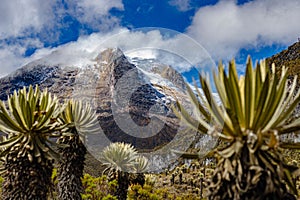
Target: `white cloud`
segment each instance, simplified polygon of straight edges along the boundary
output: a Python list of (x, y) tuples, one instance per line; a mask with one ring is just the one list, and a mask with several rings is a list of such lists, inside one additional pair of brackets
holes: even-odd
[(25, 39), (27, 40), (23, 40), (21, 43), (11, 44), (9, 45), (0, 43), (1, 47), (0, 50), (0, 61), (1, 65), (0, 72), (0, 77), (4, 76), (17, 69), (17, 67), (21, 66), (25, 63), (26, 63), (27, 58), (24, 57), (25, 52), (27, 48), (28, 47), (32, 47), (32, 46), (41, 48), (43, 46), (41, 42), (37, 39)]
[[(137, 56), (145, 58), (158, 58), (163, 63), (171, 65), (181, 72), (190, 70), (191, 65), (212, 67), (214, 64), (206, 51), (195, 41), (189, 37), (183, 34), (180, 34), (171, 30), (164, 29), (150, 30), (140, 29), (133, 31), (118, 28), (111, 32), (107, 33), (95, 33), (88, 36), (82, 36), (76, 41), (72, 42), (53, 48), (42, 48), (38, 50), (30, 57), (22, 60), (22, 63), (27, 63), (42, 58), (41, 62), (54, 65), (73, 66), (84, 65), (92, 63), (94, 58), (102, 51), (107, 48), (115, 48), (119, 47), (126, 55), (132, 57)], [(174, 35), (171, 37), (167, 37), (167, 35)]]
[(205, 47), (213, 57), (215, 59), (231, 59), (236, 56), (241, 48), (259, 48), (266, 45), (279, 44), (288, 45), (296, 41), (300, 31), (299, 20), (300, 22), (300, 1), (296, 0), (288, 0), (284, 1), (280, 0), (257, 0), (241, 5), (237, 5), (235, 1), (227, 0), (223, 0), (214, 5), (203, 7), (199, 9), (194, 17), (191, 25), (187, 30), (187, 34), (193, 37)]
[[(226, 0), (221, 0), (217, 4), (200, 8), (193, 18), (192, 24), (189, 26), (186, 32), (191, 37), (196, 39), (196, 41), (186, 36), (167, 29), (151, 30), (142, 29), (130, 31), (126, 29), (119, 27), (118, 19), (111, 17), (109, 13), (111, 8), (124, 9), (121, 0), (104, 1), (80, 0), (66, 0), (67, 10), (55, 8), (57, 16), (64, 16), (66, 11), (86, 26), (97, 27), (103, 32), (79, 37), (77, 41), (73, 42), (54, 48), (43, 48), (41, 42), (34, 42), (7, 44), (0, 44), (0, 61), (2, 64), (0, 74), (4, 74), (20, 66), (21, 63), (26, 63), (45, 56), (52, 62), (70, 65), (75, 62), (79, 62), (83, 63), (92, 58), (103, 49), (109, 47), (120, 47), (125, 53), (133, 55), (139, 52), (144, 52), (139, 54), (145, 57), (151, 57), (155, 56), (168, 64), (175, 66), (179, 72), (189, 70), (188, 63), (208, 66), (213, 65), (209, 55), (200, 44), (204, 46), (213, 57), (214, 61), (221, 59), (226, 60), (231, 59), (237, 55), (241, 48), (259, 48), (266, 45), (278, 44), (289, 45), (299, 37), (300, 27), (298, 24), (300, 19), (300, 1), (296, 0), (257, 0), (237, 6), (236, 1)], [(31, 27), (37, 30), (49, 24), (58, 23), (59, 19), (52, 19), (51, 13), (47, 16), (41, 11), (49, 12), (49, 8), (39, 7), (42, 2), (35, 0), (30, 0), (32, 3), (27, 10), (34, 10), (34, 8), (39, 8), (38, 15), (39, 19), (31, 21), (24, 17), (24, 22), (12, 28), (2, 20), (0, 24), (1, 36), (14, 35), (22, 34), (23, 31)], [(25, 49), (30, 45), (40, 48), (30, 58), (24, 58)], [(174, 5), (188, 5), (189, 1), (178, 0), (172, 0)], [(16, 13), (6, 17), (6, 22), (11, 22), (14, 18), (18, 18)], [(0, 9), (4, 9), (5, 5), (10, 3), (0, 3)], [(34, 16), (27, 13), (26, 15)], [(9, 29), (5, 32), (5, 28)]]
[(18, 66), (22, 64), (22, 59), (23, 59), (21, 55), (17, 54), (17, 52), (15, 52), (17, 47), (12, 47), (9, 49), (0, 49), (0, 58), (1, 64), (0, 77), (6, 75), (16, 69), (12, 67), (10, 66)]
[(85, 11), (91, 11), (83, 14), (87, 15), (91, 15), (89, 16), (98, 15), (107, 15), (111, 8), (115, 8), (123, 10), (124, 8), (124, 7), (121, 0), (112, 0), (108, 1), (98, 0), (85, 0), (81, 1), (77, 1), (77, 6)]
[(12, 37), (21, 36), (25, 34), (26, 32), (31, 31), (31, 32), (38, 31), (46, 24), (50, 21), (53, 16), (51, 9), (55, 1), (47, 0), (39, 1), (41, 0), (11, 0), (9, 1), (1, 1), (0, 6), (0, 39), (3, 39), (7, 37)]
[(156, 59), (157, 57), (157, 55), (153, 50), (149, 49), (141, 49), (143, 50), (135, 51), (130, 51), (126, 53), (126, 57), (127, 56), (131, 58), (136, 58), (134, 57), (138, 58), (151, 59)]
[[(109, 12), (112, 8), (123, 10), (123, 5), (121, 0), (112, 0), (108, 1), (104, 0), (66, 0), (63, 6), (62, 2), (57, 0), (12, 0), (8, 1), (0, 1), (0, 61), (1, 65), (0, 72), (0, 76), (10, 73), (23, 64), (48, 53), (53, 51), (55, 49), (40, 49), (44, 46), (43, 42), (58, 43), (60, 36), (60, 30), (64, 25), (63, 18), (68, 15), (78, 20), (83, 26), (87, 26), (96, 30), (100, 30), (104, 32), (108, 32), (113, 29), (119, 26), (119, 20), (116, 18), (111, 16)], [(25, 57), (25, 51), (29, 48), (36, 48), (41, 50), (30, 58)]]
[[(105, 48), (110, 47), (118, 47), (126, 54), (131, 55), (135, 55), (143, 51), (145, 58), (153, 57), (154, 56), (163, 63), (171, 65), (175, 68), (180, 72), (189, 71), (192, 65), (196, 66), (211, 67), (213, 63), (209, 55), (203, 47), (197, 42), (191, 38), (184, 34), (179, 33), (172, 30), (166, 29), (139, 29), (132, 31), (127, 30), (123, 29), (116, 34), (111, 34), (100, 44), (96, 51), (99, 52)], [(143, 54), (139, 54), (141, 57)]]
[(22, 36), (27, 34), (40, 32), (44, 28), (49, 31), (49, 27), (52, 28), (59, 26), (62, 21), (61, 21), (65, 14), (69, 14), (83, 24), (89, 25), (94, 28), (108, 30), (110, 28), (118, 25), (118, 19), (110, 15), (109, 12), (112, 8), (120, 9), (120, 10), (124, 9), (121, 0), (66, 0), (65, 3), (68, 9), (60, 2), (56, 0), (42, 0), (44, 1), (36, 0), (12, 0), (8, 1), (0, 1), (0, 39)]
[(87, 25), (95, 30), (107, 31), (118, 26), (119, 22), (119, 19), (110, 15), (109, 12), (112, 8), (115, 8), (123, 11), (124, 7), (122, 3), (122, 0), (108, 0), (110, 1), (102, 0), (67, 0), (66, 3), (68, 5), (68, 9), (67, 12), (77, 19), (80, 23)]
[(190, 0), (170, 0), (169, 3), (171, 6), (175, 6), (178, 10), (183, 12), (186, 11), (190, 10), (191, 9)]

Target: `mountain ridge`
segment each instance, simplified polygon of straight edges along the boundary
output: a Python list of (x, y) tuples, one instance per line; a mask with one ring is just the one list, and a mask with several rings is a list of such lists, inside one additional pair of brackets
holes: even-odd
[(291, 78), (296, 75), (298, 76), (298, 84), (300, 84), (299, 75), (300, 77), (300, 41), (298, 41), (291, 45), (286, 49), (266, 59), (266, 60), (270, 68), (273, 62), (274, 63), (277, 71), (279, 73), (282, 66), (289, 68), (289, 77)]
[[(38, 84), (41, 89), (47, 88), (61, 100), (72, 98), (82, 98), (86, 96), (97, 99), (95, 108), (102, 128), (109, 139), (114, 142), (118, 141), (122, 141), (130, 143), (134, 145), (139, 149), (153, 149), (171, 141), (177, 132), (178, 120), (174, 115), (170, 109), (171, 103), (177, 96), (186, 98), (182, 91), (183, 83), (184, 79), (169, 66), (164, 66), (164, 70), (161, 71), (149, 72), (161, 77), (154, 85), (150, 82), (145, 82), (145, 74), (135, 65), (129, 62), (126, 57), (120, 49), (107, 49), (101, 52), (93, 61), (93, 64), (85, 68), (55, 65), (53, 66), (41, 60), (30, 63), (7, 76), (0, 79), (0, 100), (6, 100), (8, 94), (25, 86)], [(116, 113), (125, 120), (136, 123), (138, 126), (145, 127), (151, 122), (153, 123), (164, 124), (156, 135), (149, 137), (139, 138), (126, 134), (116, 123), (113, 115)], [(160, 84), (167, 82), (170, 84), (181, 86), (179, 89), (169, 88), (164, 84)], [(176, 80), (169, 80), (173, 75), (177, 76)], [(128, 101), (122, 101), (127, 98)], [(113, 107), (116, 109), (113, 113)], [(138, 88), (130, 88), (134, 86)], [(132, 93), (130, 97), (128, 93)]]

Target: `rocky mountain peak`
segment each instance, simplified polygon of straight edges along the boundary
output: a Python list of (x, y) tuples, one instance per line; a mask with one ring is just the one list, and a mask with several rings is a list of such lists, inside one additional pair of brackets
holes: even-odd
[(184, 90), (185, 90), (185, 82), (183, 76), (173, 68), (172, 67), (168, 65), (163, 65), (165, 66), (161, 66), (155, 67), (151, 70), (155, 73), (157, 73), (159, 74), (164, 78), (171, 81), (175, 86)]
[[(267, 61), (270, 67), (272, 63), (275, 63), (275, 65), (279, 72), (282, 66), (288, 67), (289, 69), (289, 73), (290, 77), (293, 77), (294, 75), (298, 75), (298, 77), (300, 76), (300, 41), (297, 42), (290, 46), (286, 49), (274, 55), (269, 58), (267, 58)], [(300, 82), (299, 78), (298, 79), (298, 85)]]
[(107, 63), (120, 59), (124, 59), (125, 57), (125, 56), (122, 51), (118, 48), (109, 48), (99, 53), (97, 57), (95, 59), (96, 61), (101, 62), (107, 62)]
[[(129, 61), (120, 49), (106, 49), (98, 54), (93, 63), (86, 67), (76, 66), (53, 66), (46, 62), (39, 61), (30, 63), (10, 75), (0, 79), (0, 98), (5, 101), (8, 94), (12, 93), (14, 89), (19, 89), (25, 86), (38, 84), (42, 89), (46, 87), (61, 99), (65, 99), (73, 97), (81, 97), (85, 94), (95, 100), (95, 107), (102, 130), (112, 142), (121, 141), (133, 144), (139, 149), (154, 149), (172, 140), (177, 132), (178, 124), (178, 120), (174, 115), (170, 107), (175, 98), (174, 93), (180, 98), (185, 99), (182, 89), (183, 77), (169, 66), (150, 63), (147, 65), (140, 63), (139, 67)], [(125, 130), (116, 119), (118, 118), (130, 128), (130, 123), (138, 128), (142, 129), (152, 123), (153, 132), (157, 131), (157, 134), (150, 133), (145, 131), (129, 134), (129, 130)], [(78, 86), (85, 89), (79, 91), (75, 90)], [(175, 84), (179, 79), (182, 83)], [(172, 81), (173, 74), (176, 78)], [(151, 79), (155, 79), (155, 85)], [(155, 127), (161, 127), (156, 131)], [(145, 66), (141, 69), (141, 65)]]

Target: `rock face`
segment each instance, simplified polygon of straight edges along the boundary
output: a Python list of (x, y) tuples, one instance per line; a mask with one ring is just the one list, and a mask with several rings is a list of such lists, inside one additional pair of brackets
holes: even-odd
[(178, 120), (174, 115), (170, 107), (172, 103), (176, 99), (187, 99), (183, 92), (184, 88), (184, 80), (182, 76), (169, 66), (163, 65), (151, 65), (146, 66), (143, 64), (138, 67), (130, 62), (119, 49), (107, 49), (99, 54), (94, 60), (94, 64), (83, 68), (78, 67), (56, 66), (52, 66), (39, 61), (31, 63), (23, 67), (6, 77), (0, 79), (0, 97), (3, 101), (7, 99), (7, 94), (11, 94), (15, 89), (19, 89), (25, 86), (38, 84), (42, 89), (47, 87), (49, 91), (56, 95), (62, 100), (69, 98), (92, 98), (94, 106), (96, 110), (101, 128), (109, 140), (113, 142), (121, 141), (133, 144), (137, 148), (145, 151), (155, 149), (171, 141), (177, 133), (178, 125)]
[[(271, 68), (271, 63), (275, 63), (276, 68), (279, 72), (280, 70), (282, 66), (288, 67), (289, 69), (290, 78), (291, 78), (295, 75), (300, 75), (300, 41), (299, 41), (288, 47), (288, 49), (284, 50), (281, 52), (266, 59)], [(298, 86), (300, 83), (300, 81), (298, 77)]]
[(185, 90), (185, 83), (184, 79), (180, 73), (175, 70), (171, 66), (163, 64), (154, 59), (144, 59), (142, 60), (138, 58), (131, 58), (130, 61), (134, 64), (141, 70), (143, 71), (152, 73), (157, 75), (161, 77), (162, 78), (169, 80), (176, 88), (180, 89)]
[[(99, 114), (99, 121), (104, 134), (113, 142), (122, 141), (133, 144), (137, 149), (149, 150), (160, 146), (172, 140), (177, 131), (177, 120), (170, 110), (170, 105), (166, 105), (169, 97), (157, 89), (149, 82), (145, 81), (146, 77), (136, 66), (129, 62), (120, 50), (116, 49), (109, 49), (99, 54), (96, 59), (97, 63), (92, 71), (99, 75), (99, 79), (94, 83), (96, 87), (93, 93), (96, 100), (97, 113)], [(159, 126), (160, 130), (154, 130)], [(90, 77), (90, 74), (86, 77)]]
[[(297, 75), (298, 76), (297, 81), (297, 87), (299, 90), (300, 86), (300, 40), (287, 48), (277, 54), (272, 56), (269, 58), (267, 58), (267, 62), (270, 68), (273, 62), (275, 64), (275, 68), (278, 75), (279, 77), (282, 66), (284, 66), (288, 68), (289, 77), (288, 78), (290, 79), (289, 86), (292, 81), (295, 75)], [(295, 114), (298, 118), (300, 111), (300, 105), (298, 105), (295, 111)]]
[(67, 96), (72, 92), (72, 88), (77, 74), (79, 69), (75, 68), (62, 68), (58, 66), (50, 66), (38, 64), (33, 66), (34, 63), (23, 67), (19, 69), (13, 73), (5, 77), (0, 79), (0, 100), (7, 100), (7, 95), (12, 93), (15, 90), (21, 89), (25, 86), (34, 85), (39, 85), (42, 89), (47, 87), (52, 93), (56, 95), (62, 99)]

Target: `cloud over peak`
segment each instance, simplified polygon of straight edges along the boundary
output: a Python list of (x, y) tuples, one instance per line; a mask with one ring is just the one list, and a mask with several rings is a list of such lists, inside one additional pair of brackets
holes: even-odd
[[(114, 46), (118, 46), (123, 50), (133, 52), (143, 50), (142, 54), (163, 59), (167, 57), (153, 51), (152, 47), (173, 52), (184, 58), (188, 58), (188, 62), (195, 63), (202, 59), (195, 49), (201, 47), (205, 55), (211, 55), (214, 60), (229, 60), (235, 57), (243, 56), (240, 50), (258, 51), (269, 46), (287, 46), (296, 41), (300, 34), (300, 0), (251, 0), (238, 5), (237, 0), (202, 1), (194, 0), (169, 0), (163, 4), (144, 0), (138, 1), (129, 1), (115, 0), (42, 0), (12, 0), (0, 2), (0, 57), (1, 67), (0, 76), (8, 73), (25, 63), (48, 54), (55, 50), (64, 49), (70, 53), (65, 56), (77, 55), (81, 53), (89, 52), (96, 48), (102, 42), (109, 40)], [(153, 27), (158, 24), (173, 27), (174, 23), (183, 24), (184, 34), (167, 38), (158, 31), (141, 31), (133, 30), (143, 24)], [(184, 36), (195, 39), (194, 46), (185, 42)], [(108, 38), (123, 31), (114, 41)], [(130, 24), (136, 22), (136, 27), (132, 24), (132, 30), (128, 30), (125, 26)], [(179, 63), (173, 58), (169, 57), (168, 62)], [(190, 20), (181, 20), (181, 17), (186, 17)], [(177, 69), (184, 72), (184, 66)], [(139, 15), (128, 15), (132, 12)], [(58, 61), (64, 62), (61, 57)], [(165, 11), (162, 16), (161, 10)]]

